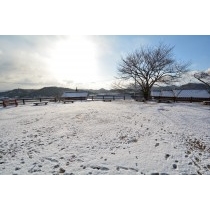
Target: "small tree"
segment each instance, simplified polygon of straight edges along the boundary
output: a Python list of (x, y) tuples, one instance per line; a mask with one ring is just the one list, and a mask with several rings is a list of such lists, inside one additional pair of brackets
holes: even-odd
[(181, 77), (184, 72), (185, 74), (190, 63), (178, 63), (174, 58), (172, 52), (174, 47), (160, 43), (158, 47), (142, 47), (134, 52), (129, 54), (124, 58), (122, 57), (120, 62), (118, 66), (119, 79), (128, 80), (132, 80), (134, 85), (139, 87), (142, 92), (145, 99), (148, 100), (151, 94), (151, 89), (155, 83), (169, 83), (177, 81)]
[(210, 88), (210, 69), (209, 72), (202, 72), (204, 71), (196, 73), (194, 75), (195, 78), (204, 84), (208, 87), (209, 90)]

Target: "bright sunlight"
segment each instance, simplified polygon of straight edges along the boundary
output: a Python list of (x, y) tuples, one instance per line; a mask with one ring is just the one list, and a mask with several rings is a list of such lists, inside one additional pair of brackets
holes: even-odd
[(50, 70), (54, 76), (59, 82), (64, 84), (67, 83), (71, 83), (71, 81), (75, 83), (87, 83), (95, 81), (100, 78), (97, 72), (96, 47), (93, 42), (86, 37), (82, 36), (71, 36), (67, 38), (64, 38), (58, 42), (50, 52), (51, 56), (49, 60), (49, 64)]

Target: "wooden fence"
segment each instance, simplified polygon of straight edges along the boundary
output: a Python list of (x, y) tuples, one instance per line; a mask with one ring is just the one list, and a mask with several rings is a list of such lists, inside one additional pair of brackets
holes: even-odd
[(42, 97), (38, 98), (22, 98), (17, 100), (21, 103), (19, 104), (23, 104), (23, 105), (27, 103), (40, 102), (45, 101), (52, 102), (56, 102), (59, 100), (57, 98), (53, 97)]
[[(41, 102), (44, 101), (53, 102), (57, 102), (58, 100), (57, 98), (51, 97), (41, 97), (39, 98), (24, 98), (16, 99), (17, 102), (20, 106), (20, 104), (25, 105), (27, 103)], [(3, 106), (3, 103), (4, 99), (3, 99), (1, 100), (0, 101), (0, 106)], [(6, 100), (15, 100), (13, 99), (5, 99)]]
[[(203, 98), (185, 97), (172, 97), (154, 96), (156, 97), (152, 97), (159, 102), (188, 102), (192, 103), (193, 102), (197, 102), (210, 101), (210, 98)], [(91, 95), (93, 96), (88, 96), (87, 100), (96, 101), (103, 101), (110, 100), (108, 101), (115, 100), (127, 100), (134, 99), (136, 98), (129, 96), (131, 95)], [(60, 99), (53, 97), (41, 97), (37, 98), (24, 98), (16, 99), (19, 105), (24, 105), (30, 103), (47, 101), (50, 102), (55, 102), (60, 101)], [(4, 99), (0, 100), (0, 106), (3, 106), (3, 100)]]
[(193, 102), (197, 102), (210, 101), (210, 97), (208, 98), (203, 98), (187, 97), (169, 97), (157, 96), (152, 97), (155, 99), (159, 102), (168, 102), (166, 101), (171, 102), (188, 102), (192, 103)]
[[(114, 100), (125, 100), (130, 99), (132, 98), (128, 95), (91, 95), (93, 96), (88, 96), (87, 100), (97, 101)], [(23, 105), (31, 103), (47, 101), (50, 102), (59, 102), (61, 101), (60, 97), (59, 99), (54, 97), (40, 97), (38, 98), (22, 98), (16, 99), (19, 105)], [(3, 100), (4, 99), (0, 100), (0, 106), (3, 106)], [(5, 99), (5, 100), (9, 100), (9, 99)], [(11, 99), (11, 100), (15, 100), (13, 99)]]
[(131, 98), (131, 96), (129, 95), (91, 95), (93, 96), (89, 96), (88, 99), (88, 100), (97, 101), (112, 100), (130, 100)]

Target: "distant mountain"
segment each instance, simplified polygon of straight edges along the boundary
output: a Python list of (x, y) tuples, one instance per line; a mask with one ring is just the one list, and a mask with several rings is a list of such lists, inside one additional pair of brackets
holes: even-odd
[(182, 85), (180, 88), (184, 90), (202, 90), (207, 89), (207, 86), (205, 84), (199, 83), (187, 83), (189, 84)]
[[(75, 89), (66, 88), (62, 87), (43, 87), (45, 88), (37, 89), (16, 89), (9, 91), (0, 92), (0, 99), (1, 97), (18, 98), (25, 98), (44, 97), (59, 97), (66, 91), (75, 91)], [(109, 92), (109, 90), (103, 89), (96, 90), (90, 89), (78, 89), (78, 91), (87, 91), (91, 94), (105, 93)]]
[[(1, 97), (18, 98), (23, 98), (46, 97), (59, 97), (66, 91), (74, 91), (76, 90), (72, 89), (61, 87), (43, 87), (45, 88), (37, 89), (15, 89), (10, 91), (0, 92), (0, 99)], [(178, 87), (180, 86), (175, 86), (157, 87), (153, 87), (152, 90), (157, 90), (155, 91), (162, 90), (170, 90), (174, 89), (191, 90), (198, 90), (207, 89), (205, 85), (204, 84), (196, 83), (189, 83)], [(77, 90), (80, 91), (87, 91), (91, 94), (110, 93), (116, 92), (121, 93), (129, 93), (133, 92), (133, 91), (129, 89), (125, 90), (117, 90), (111, 89), (113, 90), (107, 90), (102, 88), (102, 89), (97, 90), (89, 89)]]
[(2, 92), (0, 92), (0, 97), (10, 97), (8, 98), (20, 97), (20, 98), (29, 96), (33, 91), (36, 91), (32, 89), (14, 89), (14, 90)]
[(72, 89), (60, 87), (45, 87), (37, 90), (35, 89), (15, 89), (10, 91), (0, 92), (0, 97), (4, 97), (15, 98), (13, 97), (19, 98), (23, 98), (44, 97), (58, 97), (62, 95), (64, 91), (72, 91)]
[(69, 91), (73, 91), (73, 89), (66, 88), (60, 87), (45, 87), (37, 90), (35, 90), (28, 95), (30, 97), (59, 97), (64, 93), (62, 92)]
[(102, 88), (98, 90), (94, 90), (95, 93), (106, 93), (110, 92), (110, 91), (103, 88)]

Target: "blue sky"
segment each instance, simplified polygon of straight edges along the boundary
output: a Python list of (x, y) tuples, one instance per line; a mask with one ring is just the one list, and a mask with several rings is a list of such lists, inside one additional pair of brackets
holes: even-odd
[(110, 88), (117, 75), (117, 66), (121, 57), (137, 49), (141, 46), (157, 45), (161, 42), (174, 46), (174, 56), (179, 61), (191, 61), (190, 70), (194, 71), (199, 70), (206, 70), (210, 68), (210, 36), (206, 35), (182, 35), (178, 36), (166, 35), (163, 36), (159, 35), (142, 36), (134, 35), (118, 35), (76, 36), (21, 36), (13, 35), (11, 36), (0, 36), (0, 91), (16, 88), (39, 88), (47, 86), (62, 86), (72, 88), (91, 88), (95, 89), (102, 88)]
[(121, 50), (125, 49), (129, 52), (138, 47), (141, 43), (147, 45), (157, 45), (161, 42), (163, 42), (172, 46), (174, 46), (174, 50), (173, 50), (175, 57), (179, 60), (187, 61), (191, 61), (192, 63), (191, 69), (205, 70), (209, 68), (210, 68), (210, 36), (206, 35), (155, 35), (151, 35), (149, 36), (118, 36), (119, 41)]

